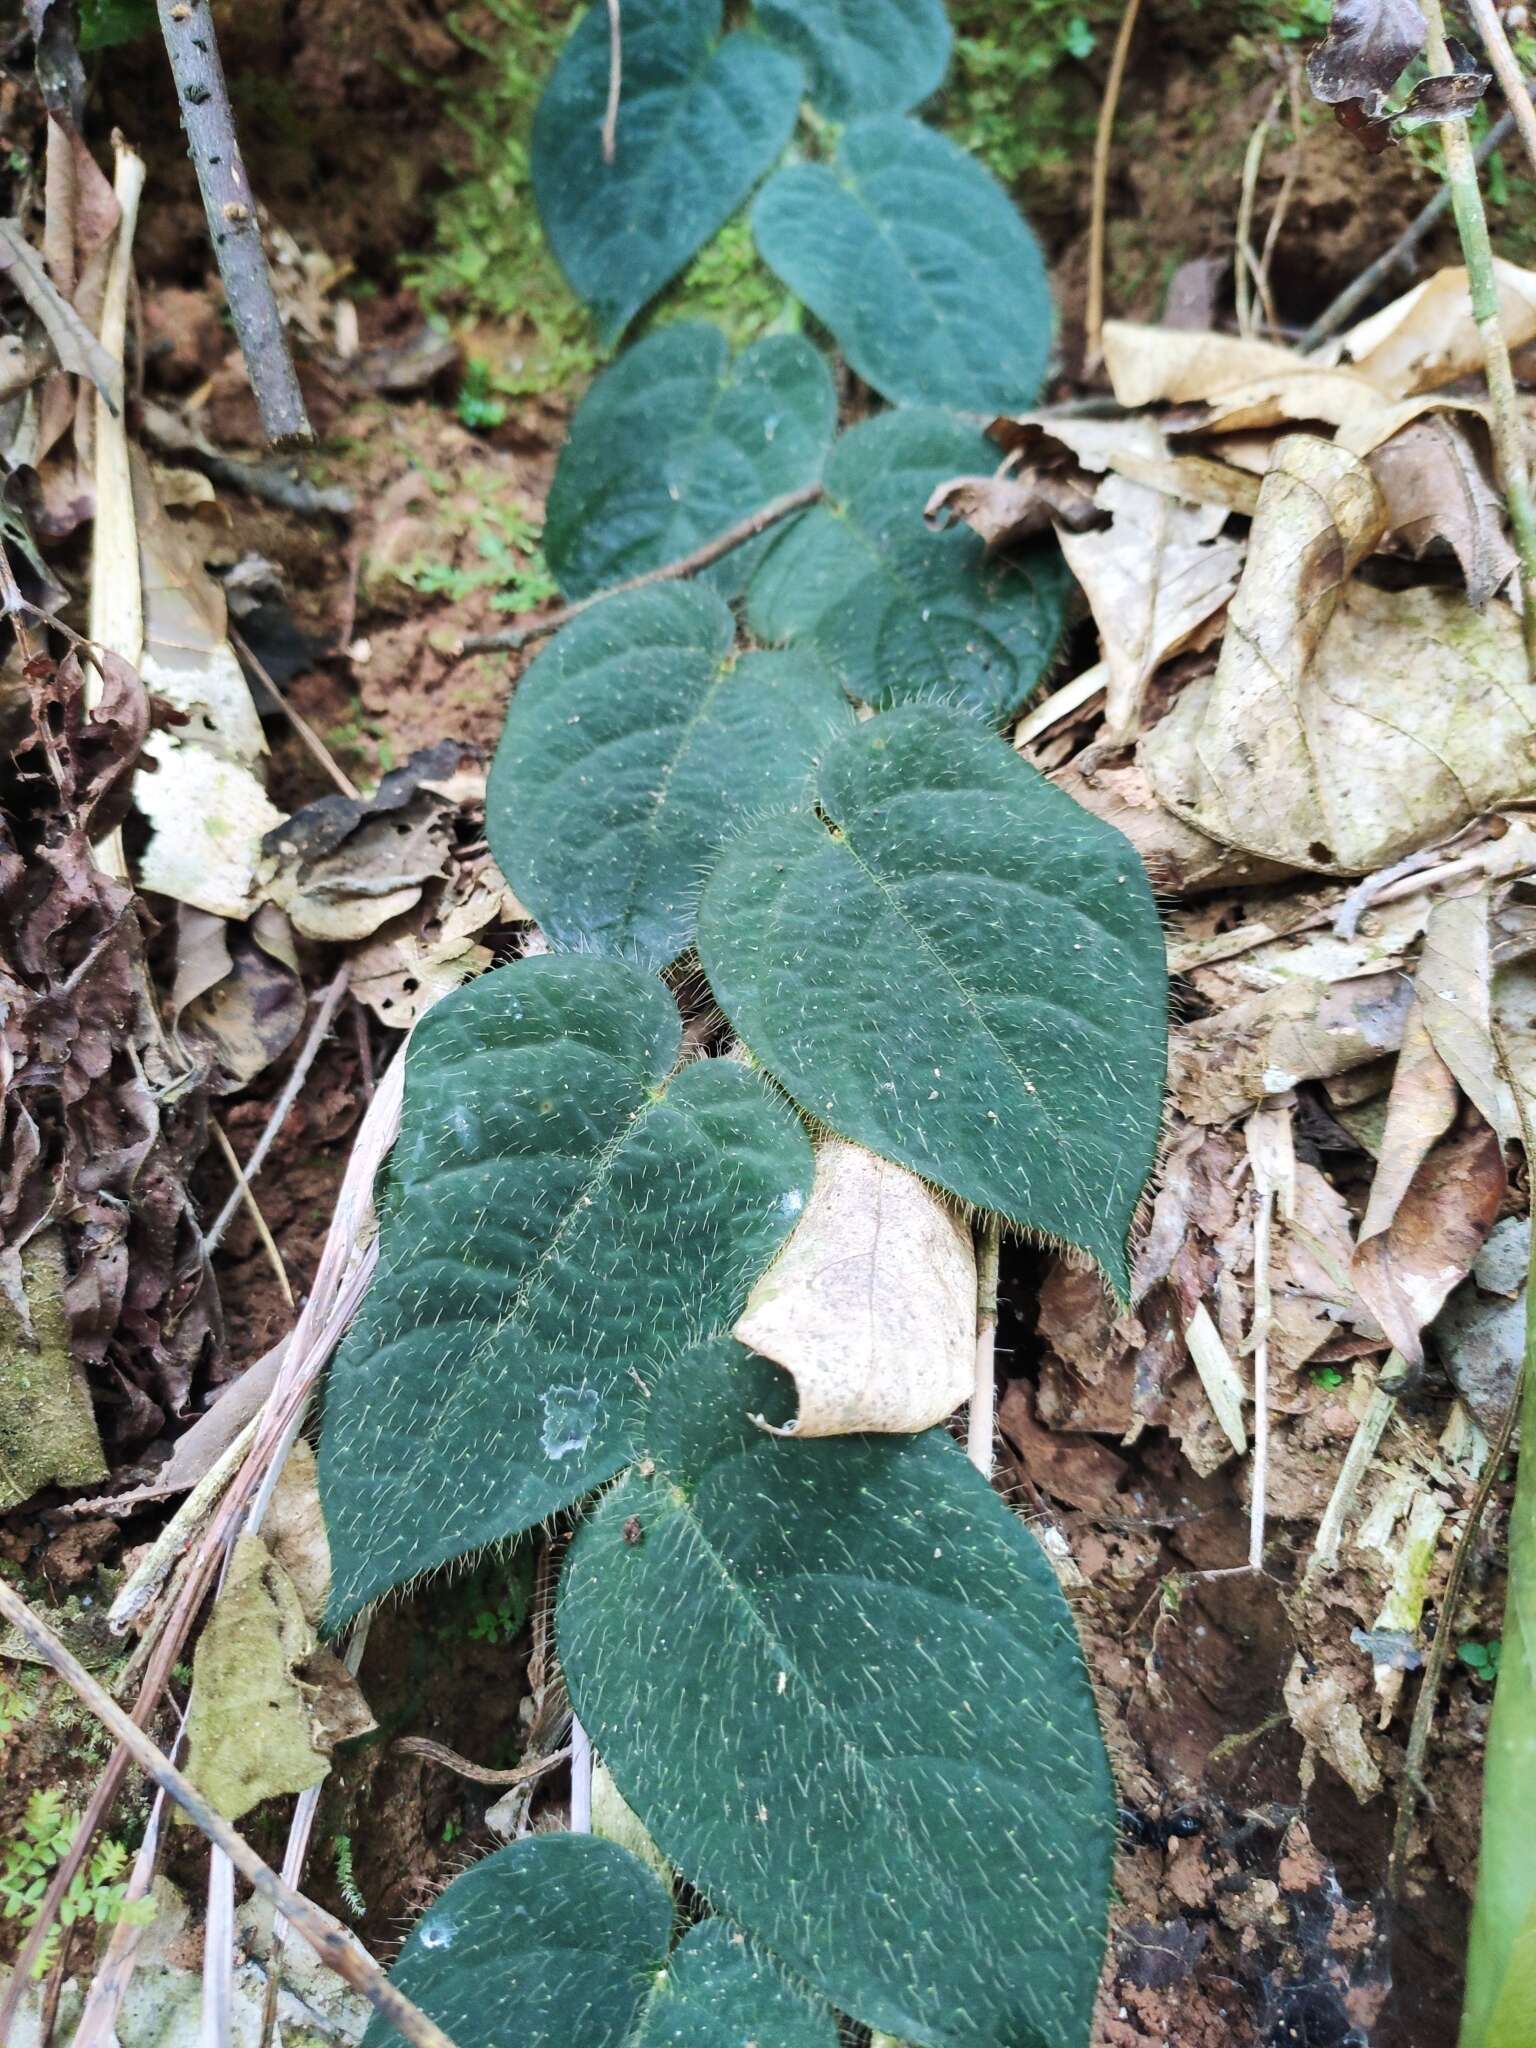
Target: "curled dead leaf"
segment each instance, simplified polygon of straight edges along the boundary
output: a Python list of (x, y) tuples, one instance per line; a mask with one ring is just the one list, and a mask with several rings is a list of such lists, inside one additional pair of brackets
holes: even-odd
[(733, 1331), (737, 1338), (792, 1373), (798, 1396), (798, 1415), (781, 1433), (808, 1436), (923, 1430), (947, 1418), (972, 1391), (976, 1302), (975, 1255), (970, 1233), (957, 1214), (914, 1174), (847, 1141), (830, 1137), (819, 1147), (812, 1191), (804, 1213), (773, 1263), (757, 1282)]

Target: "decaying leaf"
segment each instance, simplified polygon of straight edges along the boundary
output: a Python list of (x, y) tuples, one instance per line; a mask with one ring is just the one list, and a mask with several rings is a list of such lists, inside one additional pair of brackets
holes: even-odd
[(1027, 468), (1015, 471), (1001, 470), (990, 475), (953, 477), (936, 486), (924, 507), (926, 523), (943, 531), (959, 522), (968, 525), (991, 547), (1004, 546), (1049, 532), (1055, 523), (1074, 531), (1098, 519), (1092, 491), (1074, 476)]
[(421, 905), (384, 925), (358, 947), (352, 957), (351, 992), (383, 1023), (395, 1029), (408, 1029), (435, 1001), (491, 965), (494, 954), (478, 938), (493, 926), (530, 922), (529, 914), (487, 858), (478, 862), (456, 862), (442, 886), (430, 885)]
[(1128, 1471), (1127, 1462), (1094, 1436), (1044, 1428), (1035, 1417), (1030, 1389), (1023, 1380), (1010, 1380), (999, 1400), (997, 1418), (1000, 1432), (1015, 1451), (1028, 1478), (1046, 1495), (1091, 1514), (1102, 1513), (1110, 1505)]
[(190, 1057), (207, 1065), (210, 1086), (220, 1093), (244, 1087), (285, 1051), (303, 1027), (306, 997), (289, 921), (275, 905), (263, 904), (247, 924), (238, 925), (183, 903), (177, 921), (176, 967), (170, 1007), (176, 1030)]
[(69, 1320), (65, 1305), (65, 1251), (57, 1229), (46, 1229), (35, 1236), (19, 1255), (19, 1301), (0, 1293), (0, 1510), (14, 1507), (47, 1485), (86, 1486), (105, 1478), (107, 1470), (85, 1378), (71, 1351)]
[(183, 533), (170, 520), (157, 496), (146, 464), (133, 465), (133, 513), (142, 604), (142, 645), (134, 660), (149, 687), (184, 715), (181, 726), (152, 733), (145, 747), (146, 767), (135, 782), (135, 801), (153, 829), (138, 863), (139, 886), (220, 916), (243, 919), (253, 907), (256, 864), (262, 839), (280, 820), (257, 772), (266, 750), (260, 722), (228, 636), (226, 602)]
[[(1383, 393), (1399, 399), (1434, 390), (1483, 368), (1483, 344), (1472, 313), (1466, 269), (1457, 265), (1439, 271), (1357, 325), (1344, 336), (1338, 348), (1356, 372)], [(1536, 273), (1496, 257), (1494, 264), (1501, 327), (1511, 348), (1521, 348), (1536, 335)]]
[(1086, 593), (1099, 631), (1109, 678), (1106, 690), (1106, 738), (1123, 741), (1137, 732), (1145, 686), (1161, 663), (1196, 639), (1235, 591), (1244, 552), (1240, 543), (1219, 537), (1227, 516), (1224, 506), (1186, 505), (1160, 491), (1113, 474), (1098, 488), (1095, 503), (1111, 520), (1103, 530), (1058, 533), (1063, 553)]
[(1328, 36), (1307, 59), (1308, 78), (1315, 96), (1328, 105), (1386, 94), (1410, 62), (1425, 48), (1426, 22), (1417, 0), (1335, 0)]
[(1299, 868), (1364, 874), (1411, 850), (1441, 840), (1477, 815), (1536, 790), (1536, 704), (1514, 611), (1496, 600), (1479, 613), (1460, 595), (1431, 587), (1390, 593), (1347, 578), (1384, 528), (1381, 498), (1362, 462), (1314, 437), (1290, 436), (1280, 443), (1262, 491), (1245, 569), (1214, 678), (1191, 685), (1143, 744), (1140, 756), (1160, 800), (1204, 833)]
[(463, 767), (465, 748), (447, 740), (416, 752), (399, 768), (385, 776), (373, 796), (365, 799), (334, 795), (320, 798), (286, 819), (275, 819), (262, 843), (262, 888), (269, 900), (281, 905), (302, 937), (334, 943), (356, 942), (416, 907), (427, 883), (448, 873), (457, 791), (450, 786)]
[(265, 1798), (300, 1792), (326, 1777), (329, 1762), (314, 1745), (312, 1724), (297, 1671), (316, 1645), (293, 1583), (258, 1536), (245, 1535), (236, 1546), (225, 1582), (196, 1646), (187, 1723), (187, 1773), (213, 1806), (229, 1820), (237, 1820)]
[(803, 1436), (919, 1431), (946, 1419), (969, 1395), (973, 1381), (976, 1295), (975, 1259), (970, 1233), (957, 1214), (910, 1171), (842, 1139), (827, 1138), (818, 1150), (813, 1188), (803, 1215), (771, 1266), (756, 1283), (732, 1334), (794, 1375), (799, 1402), (797, 1416), (781, 1433)]
[(1170, 1044), (1170, 1085), (1182, 1113), (1196, 1123), (1219, 1123), (1302, 1081), (1331, 1078), (1371, 1064), (1401, 1045), (1412, 993), (1400, 973), (1390, 972), (1330, 982), (1306, 979), (1284, 982), (1175, 1029)]
[(1529, 1217), (1510, 1217), (1494, 1225), (1475, 1261), (1470, 1275), (1452, 1294), (1430, 1331), (1434, 1349), (1489, 1440), (1496, 1437), (1517, 1387), (1524, 1354), (1526, 1310), (1525, 1294), (1531, 1232)]
[(1469, 963), (1465, 906), (1454, 901), (1436, 906), (1429, 926), (1388, 1104), (1378, 1163), (1353, 1264), (1354, 1284), (1396, 1349), (1413, 1366), (1423, 1359), (1422, 1332), (1467, 1274), (1498, 1214), (1507, 1181), (1498, 1131), (1474, 1105), (1464, 1110), (1456, 1075), (1440, 1050), (1430, 1022), (1482, 1093), (1485, 1079), (1482, 1057), (1468, 1047), (1476, 1037), (1475, 954)]
[(309, 1445), (300, 1437), (290, 1451), (278, 1479), (261, 1526), (261, 1538), (294, 1587), (306, 1620), (317, 1627), (323, 1615), (331, 1578), (330, 1552), (320, 1503), (315, 1458)]
[(1505, 528), (1502, 501), (1482, 465), (1461, 422), (1444, 414), (1418, 418), (1372, 451), (1367, 464), (1382, 496), (1387, 529), (1392, 541), (1416, 559), (1448, 545), (1461, 566), (1470, 603), (1479, 610), (1511, 579), (1517, 561)]
[(196, 1646), (187, 1721), (188, 1775), (223, 1816), (235, 1821), (263, 1799), (304, 1790), (324, 1779), (334, 1743), (366, 1732), (374, 1725), (355, 1683), (335, 1656), (318, 1644), (308, 1610), (328, 1580), (328, 1558), (315, 1488), (314, 1460), (305, 1450), (297, 1466), (286, 1468), (269, 1516), (279, 1542), (299, 1568), (304, 1592), (261, 1536), (247, 1534), (235, 1546), (225, 1582)]

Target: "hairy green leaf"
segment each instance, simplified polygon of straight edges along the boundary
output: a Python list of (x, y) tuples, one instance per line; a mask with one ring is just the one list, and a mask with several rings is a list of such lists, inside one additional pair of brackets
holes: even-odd
[(490, 779), (486, 823), (491, 846), (502, 871), (557, 945), (619, 954), (651, 968), (665, 966), (692, 942), (699, 889), (719, 847), (746, 819), (796, 801), (816, 755), (852, 717), (836, 682), (809, 649), (734, 656), (732, 617), (722, 600), (707, 591), (672, 583), (618, 596), (573, 621), (525, 674), (513, 699)]
[(411, 1042), (402, 1128), (381, 1205), (381, 1261), (369, 1295), (332, 1371), (318, 1467), (334, 1570), (329, 1619), (334, 1626), (372, 1597), (428, 1569), (526, 1529), (621, 1469), (630, 1448), (629, 1409), (653, 1363), (733, 1321), (749, 1287), (802, 1208), (811, 1174), (808, 1140), (791, 1111), (762, 1081), (731, 1060), (699, 1060), (677, 1071), (681, 1023), (665, 987), (627, 964), (590, 958), (545, 955), (482, 978), (434, 1007)]
[(848, 2013), (905, 2041), (949, 2048), (1083, 2048), (1102, 1949), (1111, 1857), (1112, 1792), (1088, 1681), (1066, 1604), (1042, 1550), (944, 1433), (796, 1442), (773, 1439), (748, 1418), (794, 1398), (772, 1366), (722, 1341), (682, 1359), (664, 1377), (642, 1419), (644, 1455), (580, 1529), (561, 1584), (557, 1634), (574, 1704), (618, 1784), (659, 1844), (708, 1898)]
[[(550, 1834), (526, 1839), (486, 1857), (452, 1882), (412, 1930), (390, 1979), (465, 2048), (680, 2048), (837, 2048), (833, 2017), (719, 1920), (694, 1926), (668, 1957), (673, 1920), (671, 1894), (626, 1851), (590, 1835)], [(372, 2020), (362, 2048), (390, 2048), (399, 2038), (381, 2018)]]
[(833, 164), (795, 164), (779, 171), (759, 195), (751, 215), (757, 244), (766, 262), (832, 333), (853, 370), (896, 404), (940, 404), (971, 411), (1017, 411), (1033, 403), (1043, 379), (1051, 342), (1052, 308), (1044, 261), (1034, 236), (999, 185), (965, 150), (915, 121), (889, 114), (855, 122), (844, 134)]
[[(578, 409), (549, 494), (544, 535), (545, 556), (563, 592), (572, 600), (680, 557), (780, 495), (818, 479), (835, 429), (836, 403), (829, 373), (819, 352), (800, 336), (772, 335), (748, 347), (733, 364), (724, 335), (706, 324), (664, 328), (641, 341), (597, 379)], [(726, 597), (740, 593), (763, 542), (736, 549), (705, 575)]]
[(965, 525), (938, 534), (926, 527), (922, 511), (935, 484), (949, 477), (994, 466), (996, 451), (980, 435), (943, 412), (916, 410), (883, 415), (855, 427), (839, 440), (826, 467), (827, 499), (797, 520), (768, 550), (749, 587), (748, 614), (753, 632), (764, 641), (813, 645), (852, 695), (877, 707), (921, 697), (961, 704), (992, 724), (1015, 713), (1046, 673), (1062, 636), (1069, 577), (1054, 541), (1002, 555), (989, 555), (981, 539)]
[(942, 0), (759, 0), (758, 14), (765, 31), (802, 60), (809, 83), (809, 97), (822, 112), (839, 121), (885, 112), (903, 113), (931, 95), (941, 83), (949, 59), (951, 35)]
[(625, 0), (622, 27), (622, 80), (614, 162), (604, 162), (600, 137), (609, 92), (609, 15), (602, 4), (589, 7), (567, 45), (538, 106), (533, 129), (531, 169), (536, 206), (553, 251), (572, 286), (592, 308), (604, 344), (615, 343), (636, 313), (728, 219), (775, 160), (793, 128), (803, 83), (799, 63), (752, 33), (721, 36), (722, 0)]
[(806, 1110), (835, 1130), (1018, 1226), (1085, 1249), (1100, 1263), (1121, 1297), (1129, 1296), (1128, 1230), (1156, 1153), (1165, 1065), (1166, 979), (1162, 929), (1135, 849), (959, 712), (910, 705), (868, 721), (830, 747), (815, 775), (813, 804), (764, 819), (727, 845), (701, 899), (698, 948), (713, 992), (745, 1043)]

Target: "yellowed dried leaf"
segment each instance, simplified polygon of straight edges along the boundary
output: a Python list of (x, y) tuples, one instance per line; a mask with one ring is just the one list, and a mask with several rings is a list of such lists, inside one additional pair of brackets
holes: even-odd
[(929, 1428), (951, 1414), (972, 1391), (977, 1279), (971, 1234), (956, 1213), (911, 1172), (841, 1139), (828, 1138), (818, 1150), (814, 1185), (804, 1213), (774, 1262), (756, 1284), (734, 1331), (738, 1339), (793, 1374), (799, 1399), (798, 1415), (783, 1433), (817, 1437), (861, 1431), (906, 1432)]
[[(1347, 332), (1338, 353), (1383, 392), (1398, 398), (1432, 390), (1483, 368), (1484, 350), (1472, 315), (1465, 268), (1444, 268)], [(1495, 258), (1501, 324), (1510, 348), (1518, 348), (1536, 336), (1536, 273)]]

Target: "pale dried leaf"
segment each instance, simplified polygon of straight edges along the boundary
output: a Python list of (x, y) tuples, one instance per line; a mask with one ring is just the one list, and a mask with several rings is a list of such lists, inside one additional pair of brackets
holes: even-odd
[[(1497, 1216), (1506, 1181), (1502, 1149), (1494, 1129), (1477, 1113), (1461, 1114), (1457, 1081), (1429, 1036), (1421, 998), (1415, 994), (1388, 1102), (1379, 1158), (1353, 1263), (1354, 1286), (1396, 1350), (1413, 1366), (1423, 1361), (1422, 1332), (1470, 1269)], [(1427, 981), (1422, 962), (1418, 981)]]
[[(1401, 398), (1432, 390), (1483, 369), (1483, 344), (1472, 315), (1465, 268), (1444, 268), (1347, 332), (1339, 347), (1359, 374), (1389, 396)], [(1501, 327), (1512, 350), (1536, 337), (1536, 272), (1495, 258)]]
[(1055, 521), (1072, 531), (1097, 519), (1092, 488), (1074, 477), (1026, 468), (1016, 472), (951, 478), (936, 486), (924, 508), (924, 520), (939, 531), (965, 522), (992, 548), (1045, 534)]
[(970, 1232), (960, 1218), (914, 1174), (841, 1139), (828, 1138), (818, 1151), (814, 1184), (804, 1213), (774, 1262), (756, 1284), (734, 1331), (738, 1339), (791, 1372), (800, 1406), (785, 1434), (824, 1436), (861, 1431), (902, 1432), (923, 1430), (947, 1418), (969, 1395), (973, 1382), (976, 1300), (975, 1260)]
[(1162, 662), (1188, 644), (1224, 606), (1236, 588), (1244, 554), (1240, 542), (1218, 539), (1227, 515), (1222, 506), (1186, 506), (1156, 490), (1113, 475), (1100, 486), (1095, 501), (1111, 522), (1099, 531), (1057, 533), (1063, 553), (1086, 594), (1098, 629), (1109, 678), (1106, 693), (1106, 738), (1121, 742), (1137, 733), (1146, 685)]
[(1499, 1077), (1498, 1060), (1492, 1036), (1491, 1005), (1492, 971), (1488, 890), (1482, 887), (1464, 896), (1438, 900), (1429, 914), (1416, 981), (1416, 993), (1428, 1038), (1470, 1101), (1501, 1137), (1510, 1137), (1518, 1126)]
[(1281, 443), (1262, 492), (1242, 584), (1229, 609), (1229, 627), (1215, 675), (1188, 688), (1144, 743), (1139, 756), (1161, 801), (1203, 833), (1298, 868), (1362, 875), (1447, 836), (1488, 809), (1536, 793), (1536, 691), (1528, 675), (1518, 619), (1509, 606), (1495, 601), (1479, 614), (1462, 596), (1433, 588), (1389, 592), (1345, 579), (1382, 533), (1381, 498), (1363, 465), (1331, 443), (1294, 435)]
[(250, 770), (195, 745), (179, 745), (170, 734), (152, 733), (144, 753), (155, 766), (135, 779), (135, 800), (153, 833), (137, 865), (139, 884), (146, 893), (166, 895), (223, 918), (244, 919), (254, 908), (257, 870), (263, 838), (283, 820)]
[(1417, 560), (1438, 546), (1450, 546), (1462, 568), (1470, 603), (1480, 609), (1511, 579), (1517, 559), (1505, 529), (1503, 503), (1481, 465), (1462, 424), (1443, 415), (1415, 420), (1371, 452), (1368, 466), (1383, 496), (1388, 531), (1393, 540)]
[(1222, 1012), (1178, 1026), (1170, 1041), (1170, 1085), (1174, 1101), (1191, 1121), (1208, 1125), (1222, 1122), (1303, 1081), (1329, 1078), (1371, 1064), (1400, 1045), (1412, 993), (1398, 972), (1359, 977), (1334, 984), (1310, 981), (1289, 981), (1236, 1002)]

